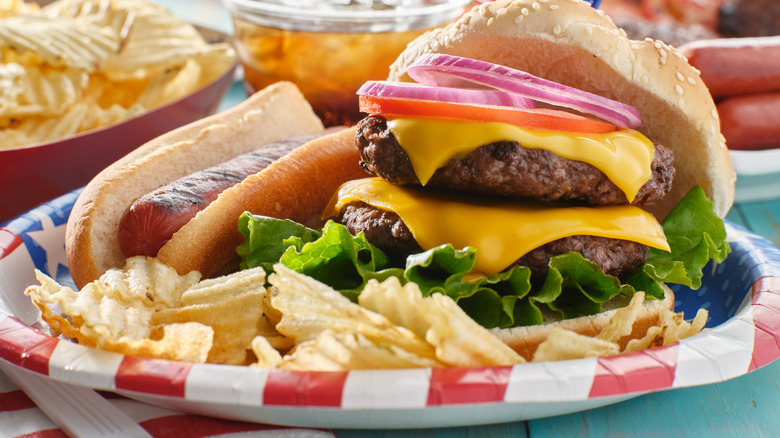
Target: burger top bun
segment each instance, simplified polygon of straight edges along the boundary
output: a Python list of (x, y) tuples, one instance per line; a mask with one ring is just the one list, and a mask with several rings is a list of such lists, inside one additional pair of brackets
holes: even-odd
[(719, 216), (724, 217), (733, 203), (735, 175), (720, 127), (715, 105), (697, 70), (689, 65), (686, 59), (673, 48), (660, 41), (636, 41), (628, 39), (624, 31), (616, 27), (605, 13), (580, 0), (498, 0), (475, 7), (450, 25), (427, 32), (414, 40), (390, 67), (389, 81), (411, 81), (406, 74), (407, 67), (418, 57), (427, 53), (441, 53), (483, 60), (522, 70), (534, 75), (607, 97), (636, 107), (642, 116), (643, 125), (639, 130), (649, 138), (672, 149), (675, 154), (676, 175), (671, 192), (655, 204), (653, 213), (661, 219), (678, 203), (692, 186), (701, 185)]

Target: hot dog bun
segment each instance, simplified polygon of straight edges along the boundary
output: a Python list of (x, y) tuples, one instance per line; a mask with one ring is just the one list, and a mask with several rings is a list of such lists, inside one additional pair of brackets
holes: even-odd
[(71, 274), (77, 286), (82, 286), (96, 279), (109, 268), (123, 266), (125, 261), (116, 238), (117, 227), (124, 210), (138, 197), (168, 182), (193, 172), (216, 164), (237, 155), (248, 152), (266, 143), (291, 136), (315, 133), (323, 130), (322, 124), (298, 89), (291, 83), (281, 82), (266, 88), (235, 107), (174, 130), (148, 142), (105, 169), (90, 182), (79, 196), (72, 210), (66, 229), (66, 251)]
[(407, 81), (406, 69), (420, 54), (441, 53), (488, 61), (525, 71), (534, 75), (632, 105), (638, 109), (643, 120), (640, 132), (674, 151), (676, 174), (672, 191), (655, 204), (653, 214), (662, 219), (694, 185), (701, 185), (720, 216), (724, 217), (733, 203), (735, 175), (719, 125), (718, 115), (713, 100), (699, 74), (675, 49), (659, 41), (632, 41), (602, 12), (579, 0), (552, 0), (542, 3), (535, 0), (498, 0), (475, 7), (451, 25), (430, 31), (414, 40), (391, 66), (388, 80)]
[(302, 223), (307, 223), (313, 218), (319, 221), (321, 212), (339, 185), (346, 181), (364, 176), (365, 172), (359, 165), (359, 160), (354, 144), (355, 128), (347, 128), (342, 131), (319, 138), (293, 150), (261, 171), (247, 178), (242, 182), (226, 190), (213, 202), (173, 235), (172, 239), (161, 248), (157, 256), (160, 261), (175, 268), (182, 275), (192, 270), (197, 270), (207, 277), (215, 275), (232, 260), (237, 258), (236, 247), (244, 241), (236, 225), (241, 214), (246, 211), (262, 215), (293, 220)]

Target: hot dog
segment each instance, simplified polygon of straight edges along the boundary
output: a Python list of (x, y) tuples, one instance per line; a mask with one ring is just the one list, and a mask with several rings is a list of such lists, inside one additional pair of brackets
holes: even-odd
[(745, 150), (767, 149), (780, 147), (780, 123), (778, 123), (777, 116), (780, 112), (780, 91), (771, 93), (762, 93), (732, 97), (718, 102), (717, 107), (721, 120), (721, 126), (722, 132), (730, 149)]
[(136, 199), (123, 215), (119, 225), (118, 234), (119, 245), (125, 257), (140, 255), (155, 256), (163, 245), (169, 241), (173, 235), (177, 231), (217, 198), (220, 193), (244, 180), (248, 176), (262, 170), (297, 147), (323, 135), (320, 133), (312, 135), (295, 137), (278, 141), (211, 167), (180, 178)]
[(260, 172), (249, 176), (242, 182), (226, 190), (204, 210), (180, 229), (158, 252), (157, 258), (183, 275), (195, 269), (208, 277), (216, 275), (237, 258), (236, 247), (244, 240), (236, 225), (239, 217), (246, 211), (262, 215), (293, 220), (306, 224), (318, 218), (340, 183), (366, 175), (360, 166), (353, 144), (355, 133), (354, 128), (348, 128), (314, 140), (295, 149)]
[(741, 38), (727, 38), (703, 40), (685, 44), (679, 48), (680, 53), (687, 57), (690, 64), (701, 72), (701, 78), (707, 86), (716, 101), (723, 98), (754, 93), (780, 90), (780, 35), (771, 37)]
[(117, 235), (120, 218), (127, 208), (139, 197), (167, 183), (241, 154), (249, 152), (261, 145), (285, 138), (321, 132), (323, 127), (321, 122), (297, 88), (291, 83), (280, 82), (266, 88), (235, 107), (165, 134), (145, 144), (102, 171), (85, 188), (76, 201), (66, 228), (66, 251), (72, 276), (78, 287), (88, 283), (110, 268), (124, 265), (125, 258), (120, 248)]

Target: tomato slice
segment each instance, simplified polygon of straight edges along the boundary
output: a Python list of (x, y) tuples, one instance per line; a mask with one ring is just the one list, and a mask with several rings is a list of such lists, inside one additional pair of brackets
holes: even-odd
[(614, 131), (617, 127), (610, 123), (585, 117), (560, 110), (536, 108), (529, 109), (483, 106), (448, 102), (406, 99), (399, 99), (361, 95), (359, 99), (359, 109), (364, 113), (401, 116), (445, 118), (483, 122), (501, 122), (527, 128), (583, 133), (601, 134)]

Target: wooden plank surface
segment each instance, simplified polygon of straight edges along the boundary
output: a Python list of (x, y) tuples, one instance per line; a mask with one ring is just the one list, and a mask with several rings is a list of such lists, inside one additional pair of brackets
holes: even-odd
[(689, 388), (682, 388), (649, 394), (617, 404), (588, 411), (544, 419), (529, 421), (529, 436), (533, 438), (585, 436), (590, 437), (651, 437), (655, 438), (672, 437), (761, 437), (780, 436), (780, 418), (777, 414), (780, 403), (780, 360), (746, 375), (720, 383)]
[(747, 228), (768, 239), (776, 245), (780, 246), (780, 199), (767, 201), (736, 204), (733, 210), (737, 212), (744, 221)]

